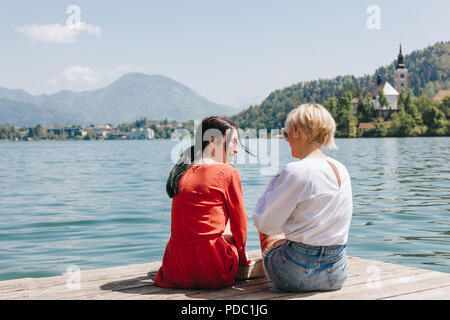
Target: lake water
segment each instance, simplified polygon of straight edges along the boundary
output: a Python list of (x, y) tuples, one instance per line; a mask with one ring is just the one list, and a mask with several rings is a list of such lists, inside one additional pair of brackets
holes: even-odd
[[(165, 181), (172, 166), (171, 151), (178, 142), (167, 140), (126, 140), (113, 141), (1, 142), (0, 150), (0, 280), (28, 277), (40, 277), (62, 274), (71, 265), (78, 265), (81, 270), (161, 260), (170, 232), (170, 201), (165, 192)], [(450, 137), (426, 138), (337, 139), (338, 150), (327, 153), (346, 165), (352, 177), (354, 209), (348, 244), (348, 255), (446, 272), (450, 272)], [(251, 220), (253, 209), (271, 177), (261, 175), (261, 163), (238, 164), (241, 176), (249, 222), (247, 249), (259, 249), (258, 234)], [(280, 167), (293, 160), (287, 143), (279, 139)]]

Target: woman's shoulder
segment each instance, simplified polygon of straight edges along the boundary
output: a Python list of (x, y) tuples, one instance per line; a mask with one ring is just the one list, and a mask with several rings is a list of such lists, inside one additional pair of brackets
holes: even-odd
[(208, 185), (208, 187), (228, 188), (230, 184), (240, 183), (240, 177), (237, 169), (232, 166), (228, 164), (222, 163), (209, 163), (207, 164), (194, 165), (189, 168), (189, 174), (184, 178), (187, 179), (196, 185)]
[(300, 161), (295, 161), (287, 163), (285, 166), (283, 170), (290, 174), (301, 175), (306, 173), (315, 165), (312, 162), (303, 160), (298, 160)]
[(348, 171), (345, 165), (339, 161), (335, 159), (328, 156), (327, 159), (327, 160), (331, 162), (338, 167), (339, 171), (341, 171), (347, 174), (348, 174)]
[(294, 176), (304, 182), (307, 182), (304, 180), (314, 180), (317, 175), (321, 175), (322, 172), (329, 169), (329, 165), (326, 160), (331, 160), (334, 164), (340, 168), (343, 167), (345, 170), (345, 167), (335, 160), (328, 157), (326, 158), (307, 158), (297, 161), (291, 162), (286, 165), (283, 170), (286, 175)]
[(215, 169), (221, 174), (222, 178), (222, 179), (227, 186), (231, 184), (238, 183), (240, 183), (241, 180), (239, 172), (237, 168), (236, 168), (232, 165), (228, 163), (221, 163), (217, 164)]
[(228, 163), (214, 162), (215, 163), (210, 163), (204, 164), (205, 168), (207, 168), (211, 170), (215, 170), (227, 172), (234, 172), (238, 170), (235, 167)]
[(286, 178), (288, 177), (292, 179), (304, 181), (311, 175), (310, 166), (310, 165), (302, 160), (298, 161), (295, 161), (287, 163), (282, 170), (280, 174), (281, 177), (285, 177)]
[(327, 164), (327, 160), (331, 162), (337, 166), (345, 169), (345, 166), (339, 161), (335, 159), (328, 156), (325, 158), (306, 158), (302, 160), (292, 162), (288, 163), (285, 167), (287, 171), (288, 170), (294, 172), (300, 172), (313, 169), (315, 168), (319, 169), (324, 167), (328, 168), (329, 164)]
[(238, 169), (232, 165), (228, 163), (224, 163), (219, 165), (222, 165), (222, 169), (227, 177), (235, 178), (239, 178), (240, 180), (240, 177)]
[(226, 163), (219, 163), (212, 165), (211, 169), (215, 171), (217, 175), (216, 176), (220, 182), (223, 187), (227, 188), (231, 185), (239, 184), (242, 182), (241, 181), (238, 169), (236, 168), (230, 164)]
[(199, 165), (197, 166), (193, 166), (195, 171), (195, 167), (196, 167), (197, 170), (203, 170), (207, 171), (211, 173), (216, 173), (221, 174), (225, 176), (239, 176), (239, 172), (238, 171), (235, 167), (230, 164), (226, 163), (221, 163), (215, 162), (217, 163), (210, 163)]

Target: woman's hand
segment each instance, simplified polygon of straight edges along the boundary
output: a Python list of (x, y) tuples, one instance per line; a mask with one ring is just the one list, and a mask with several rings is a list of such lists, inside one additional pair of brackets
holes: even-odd
[(246, 252), (239, 254), (239, 265), (242, 266), (249, 266), (252, 262), (252, 260), (248, 259), (247, 256)]
[(262, 277), (266, 276), (265, 275), (262, 259), (257, 259), (255, 260), (248, 260), (250, 264), (243, 266), (239, 266), (238, 271), (236, 276), (237, 280), (244, 280)]
[(281, 234), (272, 236), (264, 234), (260, 232), (259, 232), (261, 247), (261, 252), (263, 253), (267, 250), (280, 244), (284, 242), (285, 238), (284, 234)]

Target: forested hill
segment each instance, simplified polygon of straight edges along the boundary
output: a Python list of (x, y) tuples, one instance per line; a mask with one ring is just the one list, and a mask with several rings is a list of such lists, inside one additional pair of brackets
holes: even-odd
[[(378, 68), (373, 74), (360, 77), (356, 77), (349, 75), (341, 76), (331, 79), (323, 79), (298, 83), (286, 88), (273, 91), (260, 105), (252, 106), (232, 117), (233, 121), (241, 128), (279, 128), (283, 127), (286, 115), (293, 108), (302, 103), (309, 102), (324, 103), (328, 98), (336, 97), (344, 90), (351, 90), (355, 96), (365, 97), (366, 93), (376, 84), (376, 75), (380, 74), (384, 80), (394, 84), (394, 75), (396, 59), (390, 65)], [(409, 87), (416, 97), (421, 91), (430, 98), (438, 91), (442, 89), (450, 89), (450, 41), (437, 43), (404, 56), (406, 66), (409, 72)]]

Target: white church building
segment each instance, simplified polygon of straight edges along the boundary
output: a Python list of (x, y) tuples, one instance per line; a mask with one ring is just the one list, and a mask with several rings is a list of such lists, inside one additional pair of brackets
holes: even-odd
[[(377, 84), (371, 91), (375, 111), (376, 110), (394, 110), (394, 111), (398, 110), (398, 98), (399, 94), (395, 88), (386, 81), (382, 81), (380, 75), (377, 78)], [(388, 105), (382, 107), (379, 101), (379, 90), (381, 90), (387, 99)]]
[[(400, 50), (397, 61), (396, 68), (394, 75), (394, 88), (388, 81), (382, 81), (381, 75), (377, 75), (377, 83), (375, 87), (371, 89), (370, 93), (371, 92), (374, 108), (380, 116), (386, 119), (388, 118), (392, 112), (398, 111), (398, 105), (399, 91), (404, 91), (402, 92), (407, 93), (408, 89), (408, 71), (405, 66), (404, 60), (400, 44)], [(379, 90), (381, 90), (386, 97), (387, 101), (387, 105), (381, 105), (379, 99)]]

